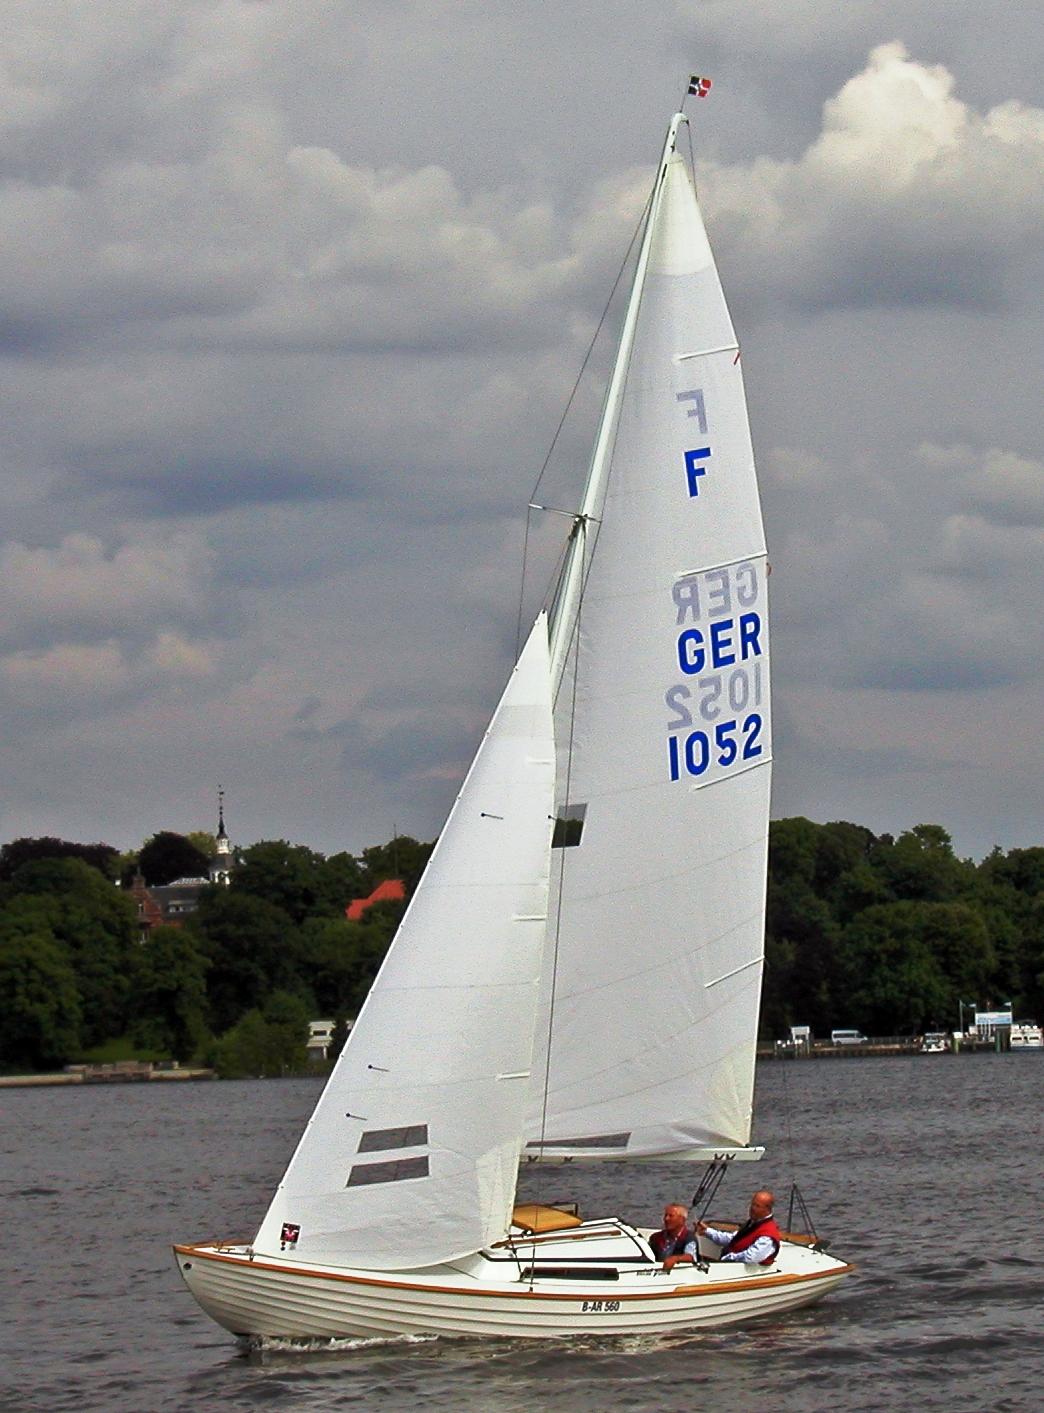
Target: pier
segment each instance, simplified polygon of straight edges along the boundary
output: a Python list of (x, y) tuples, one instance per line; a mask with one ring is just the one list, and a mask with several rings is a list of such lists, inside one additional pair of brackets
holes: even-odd
[(182, 1068), (174, 1062), (158, 1063), (126, 1060), (103, 1064), (79, 1064), (66, 1066), (62, 1072), (0, 1076), (0, 1087), (37, 1087), (107, 1083), (187, 1082), (214, 1079), (215, 1070), (203, 1068)]

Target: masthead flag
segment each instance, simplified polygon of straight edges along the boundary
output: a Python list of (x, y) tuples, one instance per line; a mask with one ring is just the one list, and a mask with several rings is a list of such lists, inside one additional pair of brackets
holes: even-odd
[(689, 95), (694, 95), (700, 98), (706, 97), (712, 86), (712, 79), (705, 77), (701, 77), (693, 75), (690, 78), (688, 90)]

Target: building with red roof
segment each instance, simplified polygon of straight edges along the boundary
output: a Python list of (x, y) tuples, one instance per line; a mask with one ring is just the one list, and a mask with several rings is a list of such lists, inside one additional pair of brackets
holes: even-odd
[(367, 910), (375, 904), (390, 901), (402, 901), (405, 897), (405, 890), (402, 881), (398, 879), (387, 879), (378, 884), (368, 897), (354, 900), (345, 908), (346, 918), (350, 921), (359, 921)]

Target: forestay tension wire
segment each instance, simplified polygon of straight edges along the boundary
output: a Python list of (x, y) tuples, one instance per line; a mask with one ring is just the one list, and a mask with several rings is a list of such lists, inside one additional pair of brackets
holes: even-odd
[(528, 560), (528, 543), (535, 499), (546, 472), (583, 377), (607, 317), (611, 305), (649, 211), (653, 195), (651, 191), (633, 232), (593, 335), (591, 339), (529, 498), (524, 535), (516, 632), (515, 655), (516, 661), (521, 648), (526, 572)]

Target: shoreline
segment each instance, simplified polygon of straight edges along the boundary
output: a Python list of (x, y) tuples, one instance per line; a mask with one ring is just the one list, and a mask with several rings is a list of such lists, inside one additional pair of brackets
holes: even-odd
[(194, 1082), (216, 1079), (216, 1072), (211, 1069), (180, 1069), (160, 1070), (142, 1067), (119, 1069), (99, 1066), (78, 1068), (72, 1071), (0, 1076), (0, 1088), (23, 1087), (48, 1087), (55, 1086), (165, 1082)]

